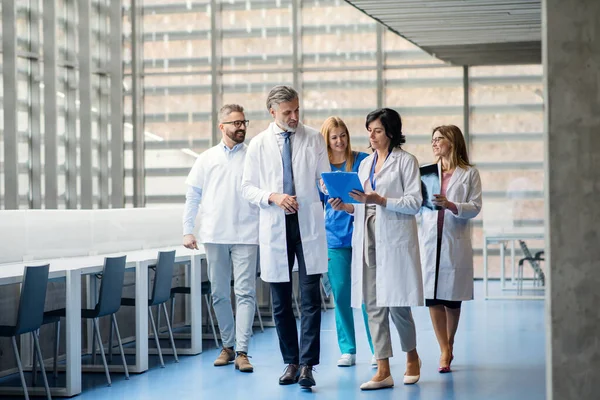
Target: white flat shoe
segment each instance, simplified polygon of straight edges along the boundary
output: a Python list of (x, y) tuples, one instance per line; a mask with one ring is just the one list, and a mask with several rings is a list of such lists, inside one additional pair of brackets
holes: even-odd
[(371, 366), (375, 368), (377, 368), (378, 364), (377, 365), (377, 360), (373, 354), (371, 361)]
[(394, 382), (392, 376), (390, 375), (382, 381), (378, 382), (373, 381), (369, 381), (365, 383), (363, 383), (360, 387), (361, 390), (377, 390), (381, 389), (390, 388), (394, 386)]
[[(404, 376), (403, 380), (405, 385), (415, 384), (419, 381), (420, 377), (420, 373), (419, 375), (404, 375)], [(421, 367), (422, 363), (420, 357), (419, 360), (419, 370)]]
[(354, 354), (342, 354), (340, 358), (337, 363), (338, 368), (339, 367), (349, 367), (355, 365), (356, 361), (356, 355)]

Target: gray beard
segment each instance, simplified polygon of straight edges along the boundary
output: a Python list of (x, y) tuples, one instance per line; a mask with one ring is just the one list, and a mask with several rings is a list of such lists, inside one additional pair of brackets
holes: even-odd
[(295, 133), (297, 129), (297, 127), (295, 128), (293, 128), (288, 125), (284, 123), (281, 123), (282, 126), (279, 126), (279, 124), (277, 124), (279, 127), (280, 128), (284, 130), (284, 131), (291, 132)]

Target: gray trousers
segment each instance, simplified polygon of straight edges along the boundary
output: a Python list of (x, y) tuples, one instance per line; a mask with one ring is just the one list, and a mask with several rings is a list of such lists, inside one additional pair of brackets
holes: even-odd
[[(211, 283), (213, 305), (218, 323), (224, 347), (235, 347), (237, 351), (248, 352), (248, 346), (251, 335), (255, 312), (256, 280), (258, 245), (204, 244), (208, 266), (208, 277)], [(231, 299), (231, 284), (232, 270), (234, 282), (234, 291), (236, 299), (236, 317), (234, 321)]]
[(375, 359), (386, 359), (393, 356), (389, 320), (390, 316), (398, 332), (403, 352), (410, 352), (416, 348), (416, 330), (410, 307), (377, 307), (376, 276), (377, 278), (375, 238), (375, 207), (366, 207), (365, 232), (365, 255), (363, 259), (363, 298), (368, 316), (369, 327), (373, 342)]

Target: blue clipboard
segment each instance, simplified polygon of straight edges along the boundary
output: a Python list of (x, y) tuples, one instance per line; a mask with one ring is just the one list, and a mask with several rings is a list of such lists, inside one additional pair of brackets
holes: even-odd
[(359, 203), (348, 195), (353, 189), (364, 193), (364, 189), (356, 172), (323, 172), (321, 176), (329, 193), (329, 198), (340, 198), (345, 203)]

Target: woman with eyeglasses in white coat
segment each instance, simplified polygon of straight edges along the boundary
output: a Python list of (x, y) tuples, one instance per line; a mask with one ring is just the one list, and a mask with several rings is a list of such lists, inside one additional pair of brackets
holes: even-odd
[(440, 179), (441, 194), (434, 194), (433, 204), (440, 209), (434, 212), (423, 212), (419, 234), (420, 240), (421, 263), (423, 271), (425, 302), (429, 310), (434, 329), (441, 351), (438, 372), (443, 373), (451, 372), (450, 366), (453, 359), (453, 345), (459, 322), (462, 301), (473, 300), (473, 254), (469, 221), (479, 214), (482, 204), (482, 190), (479, 172), (469, 161), (466, 144), (461, 130), (453, 125), (443, 125), (433, 129), (431, 142), (434, 156), (437, 160), (438, 172)]

